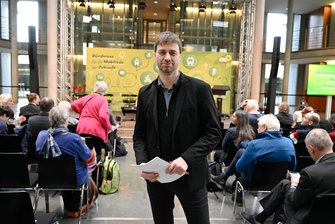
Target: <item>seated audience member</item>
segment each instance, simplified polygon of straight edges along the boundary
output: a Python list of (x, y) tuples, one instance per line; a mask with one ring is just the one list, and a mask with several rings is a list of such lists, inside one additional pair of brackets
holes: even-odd
[(67, 111), (68, 109), (69, 115), (70, 113), (68, 120), (68, 125), (77, 125), (78, 121), (79, 120), (75, 117), (77, 117), (73, 111), (72, 111), (71, 107), (71, 103), (67, 101), (60, 101), (58, 104), (58, 106), (65, 108)]
[(249, 119), (249, 123), (252, 127), (255, 133), (257, 134), (258, 127), (257, 124), (258, 123), (258, 119), (263, 116), (263, 114), (259, 112), (259, 105), (257, 101), (253, 99), (249, 99), (247, 100), (246, 101), (245, 109), (248, 113)]
[(296, 122), (293, 128), (292, 127), (292, 131), (294, 131), (298, 129), (301, 129), (304, 124), (303, 125), (303, 120), (306, 114), (312, 112), (314, 112), (314, 109), (312, 107), (308, 106), (306, 106), (302, 111), (302, 120), (300, 122)]
[(332, 150), (333, 144), (327, 132), (322, 129), (317, 128), (310, 131), (307, 135), (305, 141), (309, 153), (315, 162), (315, 164), (305, 168), (301, 171), (300, 175), (291, 175), (290, 180), (283, 180), (272, 189), (271, 193), (261, 200), (260, 203), (263, 207), (263, 211), (256, 215), (250, 216), (244, 213), (241, 215), (250, 223), (264, 223), (266, 219), (274, 213), (275, 213), (273, 223), (289, 223), (302, 224), (306, 223), (309, 212), (314, 198), (321, 194), (335, 193), (335, 171), (335, 155)]
[(281, 128), (283, 132), (283, 136), (287, 137), (290, 133), (291, 127), (293, 123), (293, 119), (291, 114), (288, 112), (290, 111), (289, 104), (286, 102), (282, 102), (278, 107), (279, 112), (276, 116), (280, 123)]
[(10, 107), (6, 106), (0, 106), (0, 134), (4, 135), (8, 134), (8, 129), (7, 124), (10, 118), (14, 116), (14, 112), (13, 111)]
[[(10, 131), (7, 133), (12, 134), (14, 134), (14, 128), (19, 126), (22, 123), (26, 121), (26, 119), (24, 116), (20, 116), (16, 121), (14, 118), (14, 112), (13, 114), (7, 123), (10, 127), (11, 125), (11, 130), (7, 130)], [(4, 93), (0, 95), (0, 106), (7, 106), (11, 108), (14, 111), (14, 103), (13, 99), (11, 95), (6, 93)]]
[(283, 137), (280, 131), (280, 124), (277, 118), (273, 114), (265, 115), (258, 119), (258, 134), (256, 139), (249, 142), (247, 147), (237, 162), (236, 167), (236, 171), (241, 174), (242, 178), (246, 184), (250, 183), (251, 178), (253, 173), (253, 166), (256, 161), (271, 162), (289, 162), (289, 169), (294, 170), (296, 165), (296, 161), (295, 152), (293, 144), (291, 140), (285, 137)]
[[(252, 128), (249, 124), (248, 112), (242, 110), (238, 110), (231, 116), (231, 120), (237, 127), (232, 127), (227, 130), (222, 143), (222, 150), (223, 152), (220, 159), (230, 166), (225, 167), (223, 173), (217, 176), (211, 176), (212, 180), (220, 187), (224, 187), (225, 183), (229, 176), (233, 175), (235, 172), (235, 167), (236, 161), (235, 156), (238, 149), (243, 149), (247, 147), (248, 142), (254, 138), (255, 134)], [(227, 159), (229, 163), (226, 163)]]
[(298, 129), (291, 133), (289, 137), (291, 138), (295, 145), (296, 144), (299, 142), (303, 142), (307, 134), (313, 129), (319, 127), (320, 116), (316, 113), (314, 112), (310, 112), (304, 115), (300, 126), (299, 129)]
[(19, 114), (20, 116), (24, 116), (28, 119), (24, 122), (28, 122), (27, 121), (31, 116), (39, 114), (40, 110), (39, 106), (40, 100), (40, 98), (38, 94), (34, 93), (31, 93), (26, 95), (29, 103), (27, 105), (20, 108), (20, 112)]
[(296, 124), (297, 123), (298, 123), (302, 121), (302, 111), (304, 108), (309, 106), (307, 102), (303, 100), (303, 101), (300, 102), (298, 106), (298, 110), (293, 113), (293, 125), (292, 123), (293, 127), (292, 125), (293, 128)]
[[(329, 117), (329, 121), (332, 127), (332, 131), (328, 133), (333, 143), (335, 143), (335, 114), (332, 114), (330, 118)], [(333, 148), (334, 149), (335, 149), (334, 145)]]
[(44, 97), (40, 102), (40, 113), (37, 115), (30, 117), (30, 119), (28, 121), (27, 132), (29, 136), (29, 137), (36, 138), (41, 130), (47, 130), (50, 126), (49, 117), (49, 112), (54, 106), (54, 102), (52, 98), (48, 97)]
[[(87, 147), (82, 139), (78, 134), (72, 133), (68, 131), (67, 126), (69, 114), (67, 110), (62, 107), (57, 106), (52, 108), (49, 114), (50, 125), (51, 125), (50, 129), (41, 131), (38, 136), (36, 143), (36, 150), (37, 154), (44, 155), (45, 153), (41, 150), (48, 150), (46, 154), (51, 155), (48, 151), (52, 148), (44, 146), (51, 139), (47, 136), (51, 135), (58, 146), (60, 151), (58, 154), (66, 155), (70, 155), (74, 157), (75, 161), (77, 176), (77, 183), (78, 187), (82, 185), (88, 181), (89, 177), (88, 169), (86, 161), (89, 160), (92, 154), (90, 149)], [(62, 194), (64, 203), (64, 207), (67, 211), (67, 215), (70, 217), (79, 217), (80, 199), (80, 191), (62, 191)], [(49, 144), (50, 146), (53, 144)]]

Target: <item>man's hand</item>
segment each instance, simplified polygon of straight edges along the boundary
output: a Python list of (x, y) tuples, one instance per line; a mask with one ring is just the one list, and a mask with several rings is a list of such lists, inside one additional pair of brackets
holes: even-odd
[(151, 182), (154, 182), (158, 180), (156, 179), (160, 176), (158, 175), (160, 174), (151, 172), (146, 172), (142, 171), (141, 173), (141, 177), (142, 177), (147, 180)]
[(181, 175), (187, 172), (188, 166), (188, 165), (185, 160), (181, 157), (178, 157), (178, 158), (172, 161), (166, 171), (167, 174), (176, 174)]

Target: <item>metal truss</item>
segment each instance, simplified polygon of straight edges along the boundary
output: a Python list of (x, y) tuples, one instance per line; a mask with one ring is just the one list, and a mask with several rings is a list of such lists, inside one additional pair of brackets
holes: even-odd
[(253, 65), (252, 64), (253, 52), (254, 34), (255, 20), (256, 4), (256, 0), (249, 0), (244, 2), (242, 10), (241, 31), (240, 41), (239, 60), (239, 64), (237, 90), (237, 96), (235, 101), (235, 105), (239, 105), (243, 100), (251, 97), (251, 89), (252, 69)]
[(74, 60), (74, 4), (73, 0), (57, 0), (57, 101), (65, 100), (72, 101), (73, 80)]

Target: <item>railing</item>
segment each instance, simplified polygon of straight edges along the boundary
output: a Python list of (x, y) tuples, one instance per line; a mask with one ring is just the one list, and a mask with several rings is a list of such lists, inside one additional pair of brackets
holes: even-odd
[(299, 51), (316, 49), (329, 48), (335, 48), (335, 25), (330, 25), (328, 26), (321, 26), (308, 28), (306, 29), (293, 31), (292, 42), (292, 51), (294, 52)]

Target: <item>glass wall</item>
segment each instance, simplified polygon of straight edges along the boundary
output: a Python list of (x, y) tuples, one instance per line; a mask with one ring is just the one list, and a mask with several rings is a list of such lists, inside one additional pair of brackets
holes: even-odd
[(9, 2), (8, 0), (1, 0), (0, 5), (1, 11), (0, 9), (1, 23), (1, 39), (4, 39), (9, 40), (9, 4), (8, 6)]

